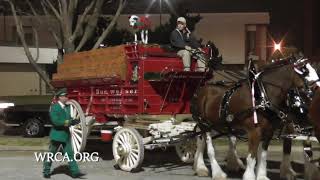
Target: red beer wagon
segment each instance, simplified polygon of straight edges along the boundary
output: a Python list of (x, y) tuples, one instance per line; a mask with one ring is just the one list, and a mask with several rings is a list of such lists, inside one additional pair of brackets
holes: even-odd
[[(176, 146), (177, 153), (184, 162), (191, 162), (196, 149), (195, 139), (179, 141), (182, 134), (194, 131), (195, 126), (190, 111), (190, 101), (196, 89), (211, 77), (212, 72), (197, 72), (196, 61), (192, 62), (191, 71), (187, 72), (183, 71), (182, 59), (173, 52), (169, 52), (157, 45), (149, 45), (129, 44), (120, 46), (100, 49), (66, 55), (64, 62), (58, 66), (58, 73), (54, 75), (52, 83), (56, 88), (67, 87), (72, 117), (81, 119), (80, 125), (71, 127), (73, 148), (76, 152), (81, 151), (85, 148), (87, 136), (92, 128), (108, 126), (113, 128), (102, 128), (101, 134), (104, 141), (112, 140), (111, 134), (115, 134), (113, 138), (113, 154), (116, 162), (122, 170), (130, 171), (141, 166), (144, 157), (144, 149), (152, 149), (171, 145)], [(198, 54), (198, 58), (210, 59), (211, 49), (206, 47), (206, 53)]]

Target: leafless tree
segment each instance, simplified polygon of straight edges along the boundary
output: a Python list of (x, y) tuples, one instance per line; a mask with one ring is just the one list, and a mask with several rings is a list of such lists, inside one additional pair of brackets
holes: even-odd
[[(102, 7), (105, 5), (112, 5), (112, 3), (119, 3), (116, 12), (108, 26), (102, 33), (92, 48), (92, 49), (96, 49), (109, 34), (114, 26), (127, 2), (127, 0), (79, 0), (25, 0), (26, 4), (30, 10), (30, 15), (34, 17), (39, 24), (44, 24), (55, 40), (57, 46), (58, 52), (57, 60), (58, 64), (63, 62), (63, 54), (71, 53), (80, 51), (86, 43), (93, 35), (98, 22), (98, 20), (102, 13)], [(50, 84), (50, 80), (47, 75), (37, 63), (39, 56), (39, 54), (37, 27), (33, 27), (37, 51), (36, 57), (33, 57), (26, 42), (24, 34), (23, 24), (20, 16), (23, 12), (20, 12), (19, 4), (22, 1), (8, 0), (4, 0), (9, 3), (17, 28), (17, 32), (29, 61), (36, 71), (49, 87), (52, 91), (55, 88)], [(78, 11), (79, 7), (83, 3), (87, 3), (81, 12)], [(58, 23), (49, 23), (48, 19), (53, 19)], [(45, 16), (46, 18), (40, 17)]]

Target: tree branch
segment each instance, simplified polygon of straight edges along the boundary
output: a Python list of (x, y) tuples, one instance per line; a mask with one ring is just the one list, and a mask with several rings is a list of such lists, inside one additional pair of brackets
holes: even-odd
[(61, 16), (57, 10), (49, 0), (43, 0), (43, 1), (50, 9), (54, 14), (58, 20), (62, 21), (62, 17)]
[(93, 13), (89, 18), (88, 22), (86, 26), (85, 31), (80, 42), (75, 50), (75, 52), (76, 52), (80, 51), (83, 46), (84, 46), (88, 39), (92, 36), (98, 22), (98, 19), (101, 13), (101, 9), (104, 2), (104, 0), (97, 0), (96, 4), (95, 5)]
[[(56, 42), (59, 47), (62, 47), (62, 43), (60, 39), (58, 37), (55, 30), (53, 29), (49, 23), (44, 23), (41, 19), (39, 15), (37, 13), (29, 0), (27, 0), (27, 2), (31, 10), (37, 21), (41, 24), (45, 24), (48, 30), (52, 35), (54, 38)], [(48, 18), (48, 14), (45, 12), (43, 12), (47, 15), (47, 19)], [(43, 8), (45, 8), (44, 6)]]
[(74, 41), (79, 34), (80, 31), (82, 27), (84, 22), (85, 22), (85, 19), (90, 10), (92, 9), (96, 1), (97, 0), (92, 0), (89, 6), (87, 7), (86, 8), (80, 18), (78, 22), (77, 23), (75, 30), (73, 33), (72, 37), (71, 38), (72, 41)]
[(37, 62), (38, 62), (39, 58), (39, 41), (38, 34), (37, 30), (33, 27), (32, 27), (34, 35), (36, 36), (34, 37), (35, 43), (35, 47), (37, 51), (36, 53), (36, 57), (34, 61)]
[(69, 16), (72, 16), (74, 11), (78, 4), (78, 1), (76, 0), (69, 0), (69, 4), (68, 11), (70, 13)]
[(12, 1), (10, 0), (6, 0), (6, 2), (8, 2), (12, 11), (17, 29), (17, 32), (21, 41), (26, 55), (30, 63), (35, 70), (39, 75), (42, 78), (52, 91), (54, 90), (54, 88), (51, 84), (49, 79), (38, 64), (37, 64), (32, 55), (25, 40), (24, 33), (24, 31), (22, 27), (22, 23), (20, 19), (17, 16), (15, 7)]
[(118, 8), (116, 13), (112, 20), (108, 26), (104, 31), (95, 44), (92, 49), (97, 49), (99, 46), (103, 41), (109, 34), (114, 26), (115, 26), (116, 22), (118, 19), (122, 11), (125, 6), (127, 1), (125, 0), (120, 0)]
[(62, 8), (61, 1), (60, 0), (56, 0), (58, 1), (59, 9), (60, 14), (62, 14)]

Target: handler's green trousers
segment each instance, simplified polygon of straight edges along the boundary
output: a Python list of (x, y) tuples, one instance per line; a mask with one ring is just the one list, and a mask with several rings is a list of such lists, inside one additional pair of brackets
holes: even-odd
[[(70, 171), (71, 171), (71, 175), (76, 175), (80, 172), (77, 163), (74, 159), (74, 153), (71, 144), (70, 140), (67, 142), (60, 142), (51, 140), (49, 148), (49, 152), (53, 154), (54, 156), (57, 152), (59, 147), (62, 145), (63, 149), (63, 155), (67, 154), (68, 157), (70, 161), (68, 162)], [(47, 174), (45, 175), (51, 174), (51, 168), (52, 162), (51, 160), (46, 158), (43, 165), (43, 174)]]

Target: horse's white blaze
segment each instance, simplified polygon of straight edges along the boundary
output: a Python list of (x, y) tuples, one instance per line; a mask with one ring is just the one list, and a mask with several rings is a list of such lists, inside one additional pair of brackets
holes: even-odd
[(243, 180), (253, 180), (257, 179), (255, 178), (255, 174), (254, 170), (256, 162), (255, 158), (252, 158), (250, 153), (247, 158), (247, 166), (245, 172), (243, 176)]
[(222, 170), (219, 165), (216, 159), (215, 158), (215, 151), (212, 142), (212, 137), (210, 132), (207, 132), (206, 135), (207, 150), (208, 158), (209, 156), (212, 172), (212, 178), (215, 179), (215, 178), (220, 179), (226, 179), (227, 176), (226, 175)]
[(267, 151), (262, 148), (262, 144), (260, 143), (258, 150), (258, 157), (257, 174), (257, 180), (264, 179), (262, 180), (266, 180), (268, 179), (267, 176)]

